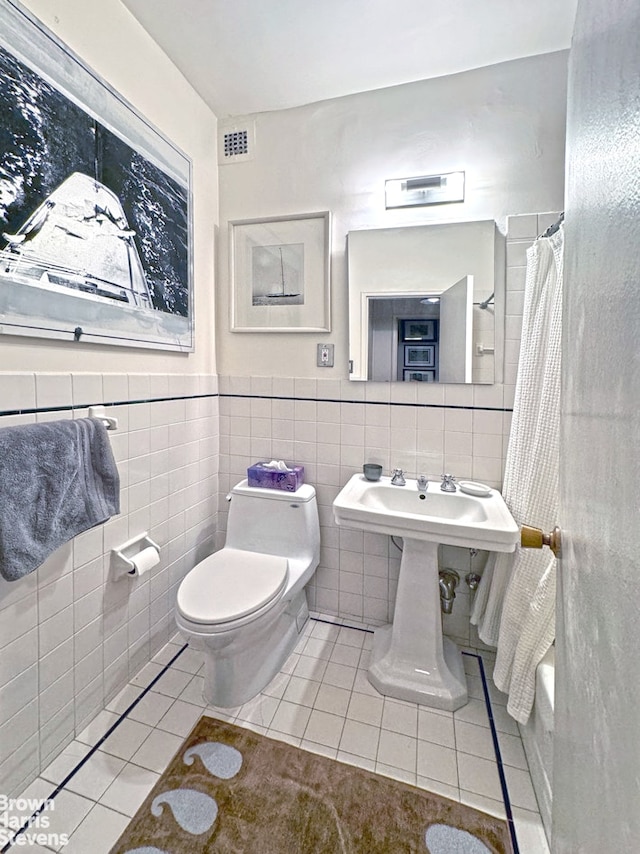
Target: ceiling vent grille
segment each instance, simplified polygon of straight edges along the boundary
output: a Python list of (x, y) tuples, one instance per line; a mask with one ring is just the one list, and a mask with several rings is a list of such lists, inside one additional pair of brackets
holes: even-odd
[(241, 162), (253, 159), (253, 150), (255, 146), (255, 129), (252, 121), (232, 126), (227, 125), (219, 128), (219, 160), (221, 164)]
[(228, 132), (224, 134), (224, 154), (225, 158), (231, 157), (248, 153), (249, 148), (248, 143), (248, 132), (245, 130)]

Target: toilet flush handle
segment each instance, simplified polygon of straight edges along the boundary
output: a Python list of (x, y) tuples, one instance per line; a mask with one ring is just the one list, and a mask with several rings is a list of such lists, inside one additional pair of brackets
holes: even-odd
[(557, 525), (550, 534), (545, 534), (541, 529), (525, 525), (521, 526), (521, 546), (524, 548), (530, 548), (541, 549), (545, 546), (549, 546), (557, 559), (561, 554), (561, 530)]
[(225, 497), (226, 501), (230, 502), (232, 498), (232, 494), (230, 491)]

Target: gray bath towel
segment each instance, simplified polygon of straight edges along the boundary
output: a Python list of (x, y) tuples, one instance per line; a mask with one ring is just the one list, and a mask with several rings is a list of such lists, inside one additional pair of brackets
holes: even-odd
[(0, 574), (8, 581), (16, 580), (37, 568), (57, 548), (78, 534), (108, 520), (110, 516), (119, 513), (119, 477), (106, 428), (98, 419), (84, 419), (40, 423), (0, 429)]

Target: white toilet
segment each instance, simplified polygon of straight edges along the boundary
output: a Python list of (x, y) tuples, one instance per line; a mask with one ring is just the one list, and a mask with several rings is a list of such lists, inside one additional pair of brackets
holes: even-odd
[(307, 483), (294, 492), (248, 487), (246, 478), (231, 490), (226, 540), (225, 546), (196, 565), (181, 582), (177, 595), (176, 624), (194, 646), (203, 650), (205, 658), (204, 695), (209, 704), (225, 707), (239, 706), (255, 696), (271, 681), (293, 649), (309, 616), (305, 587), (319, 563), (320, 533), (315, 489)]

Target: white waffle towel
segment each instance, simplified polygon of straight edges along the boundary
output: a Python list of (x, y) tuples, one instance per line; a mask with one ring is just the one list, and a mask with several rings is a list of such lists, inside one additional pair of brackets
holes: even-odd
[[(564, 226), (550, 237), (538, 239), (528, 251), (522, 336), (512, 421), (502, 494), (518, 525), (531, 524), (548, 532), (557, 524), (560, 406), (562, 296)], [(535, 551), (517, 548), (514, 554), (491, 554), (476, 595), (471, 621), (478, 625), (479, 635), (484, 642), (498, 648), (493, 680), (498, 688), (509, 695), (507, 711), (522, 724), (527, 722), (534, 700), (536, 667), (555, 638), (555, 618), (556, 560), (548, 550)]]

